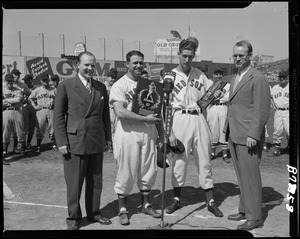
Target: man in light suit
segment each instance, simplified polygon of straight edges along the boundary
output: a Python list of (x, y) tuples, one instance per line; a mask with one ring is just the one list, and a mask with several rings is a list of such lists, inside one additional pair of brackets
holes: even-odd
[(102, 180), (103, 152), (111, 147), (111, 132), (108, 96), (106, 88), (104, 84), (93, 79), (95, 68), (96, 58), (91, 52), (81, 52), (78, 57), (78, 73), (74, 78), (66, 80), (59, 84), (55, 101), (54, 114), (54, 129), (57, 145), (64, 158), (64, 173), (67, 189), (67, 195), (68, 217), (66, 220), (68, 226), (68, 230), (78, 230), (82, 215), (80, 205), (80, 197), (84, 180), (86, 180), (85, 199), (85, 204), (88, 221), (95, 222), (106, 225), (112, 224), (110, 220), (102, 216), (100, 212), (100, 200), (102, 189)]
[(238, 221), (246, 219), (245, 223), (237, 227), (238, 230), (250, 230), (263, 226), (262, 213), (262, 184), (259, 166), (261, 161), (262, 151), (265, 138), (265, 126), (268, 120), (270, 109), (270, 90), (268, 82), (263, 74), (251, 66), (251, 58), (253, 53), (251, 44), (247, 41), (241, 41), (236, 43), (233, 49), (233, 60), (239, 72), (232, 78), (229, 95), (229, 105), (227, 119), (224, 128), (224, 132), (228, 140), (229, 146), (241, 193), (239, 205), (237, 214), (229, 215), (227, 219)]

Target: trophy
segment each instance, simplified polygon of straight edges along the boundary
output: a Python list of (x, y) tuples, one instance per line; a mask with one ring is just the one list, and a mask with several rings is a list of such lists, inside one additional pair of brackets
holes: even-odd
[(201, 98), (197, 103), (200, 108), (202, 109), (206, 109), (211, 103), (214, 99), (215, 99), (214, 94), (217, 90), (222, 90), (227, 83), (224, 81), (217, 81), (213, 83)]
[(156, 114), (160, 116), (162, 105), (164, 92), (163, 91), (163, 84), (156, 81), (147, 79), (140, 77), (139, 78), (137, 84), (136, 92), (135, 96), (133, 100), (132, 112), (145, 116), (151, 114)]

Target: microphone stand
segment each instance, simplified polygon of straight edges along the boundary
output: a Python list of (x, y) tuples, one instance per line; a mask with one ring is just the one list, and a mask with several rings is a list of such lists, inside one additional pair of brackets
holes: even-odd
[(169, 136), (170, 136), (171, 122), (172, 108), (169, 104), (169, 94), (171, 93), (166, 93), (166, 109), (165, 113), (164, 130), (164, 140), (163, 145), (164, 143), (163, 163), (163, 174), (162, 191), (161, 210), (161, 220), (159, 225), (152, 227), (147, 227), (147, 229), (154, 230), (164, 230), (168, 229), (168, 230), (172, 229), (170, 225), (169, 224), (164, 222), (164, 204), (165, 186), (166, 166), (167, 145)]

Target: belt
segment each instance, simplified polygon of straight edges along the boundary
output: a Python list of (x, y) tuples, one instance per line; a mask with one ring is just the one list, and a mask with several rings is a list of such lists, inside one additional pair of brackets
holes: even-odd
[(212, 103), (212, 105), (227, 105), (227, 103)]
[(52, 107), (42, 107), (42, 109), (52, 109)]
[(198, 112), (198, 110), (192, 110), (184, 109), (180, 111), (184, 114), (198, 115), (200, 115), (198, 114), (202, 112), (201, 108)]
[(289, 108), (276, 108), (279, 110), (289, 110)]
[(8, 107), (4, 110), (14, 110), (18, 111), (20, 109), (16, 107)]

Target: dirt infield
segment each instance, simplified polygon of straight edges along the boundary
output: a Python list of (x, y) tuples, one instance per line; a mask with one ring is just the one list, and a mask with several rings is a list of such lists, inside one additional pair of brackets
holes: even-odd
[[(49, 237), (53, 231), (61, 230), (66, 232), (65, 218), (67, 217), (66, 200), (66, 189), (63, 174), (62, 159), (60, 153), (44, 147), (44, 151), (39, 155), (30, 153), (25, 157), (13, 157), (9, 159), (11, 165), (3, 166), (4, 198), (4, 237), (14, 236), (18, 232), (23, 238), (28, 233), (38, 233), (45, 232), (42, 236)], [(236, 226), (242, 223), (227, 220), (228, 215), (236, 212), (239, 199), (239, 190), (236, 177), (232, 163), (227, 164), (219, 157), (212, 161), (215, 184), (214, 192), (215, 198), (224, 214), (224, 218), (217, 218), (206, 209), (205, 202), (205, 196), (203, 191), (199, 186), (194, 161), (191, 155), (191, 162), (188, 168), (189, 172), (186, 183), (182, 193), (183, 197), (183, 207), (171, 215), (165, 214), (163, 222), (167, 223), (171, 229), (168, 235), (179, 236), (179, 230), (185, 231), (186, 238), (194, 234), (196, 230), (201, 230), (196, 234), (201, 235), (212, 231), (221, 237), (230, 232), (235, 233)], [(250, 235), (257, 237), (289, 237), (289, 213), (286, 208), (285, 198), (287, 193), (289, 173), (286, 166), (289, 162), (289, 155), (284, 153), (278, 157), (274, 158), (271, 151), (264, 151), (261, 166), (261, 170), (263, 185), (263, 208), (264, 228), (252, 230)], [(108, 230), (110, 237), (126, 237), (125, 230), (142, 230), (146, 237), (152, 237), (154, 232), (145, 233), (146, 229), (162, 224), (162, 219), (155, 219), (140, 213), (140, 197), (136, 185), (128, 200), (130, 222), (130, 226), (121, 226), (118, 221), (118, 206), (117, 197), (113, 190), (114, 182), (117, 170), (111, 153), (106, 152), (104, 162), (103, 190), (101, 202), (101, 210), (104, 215), (111, 219), (112, 224), (107, 226), (87, 222), (84, 218), (78, 235), (85, 237), (89, 231), (98, 235), (98, 230)], [(154, 208), (161, 210), (161, 195), (163, 170), (159, 168), (157, 180), (151, 193)], [(166, 182), (164, 208), (172, 201), (172, 193), (170, 169), (166, 170)], [(84, 200), (84, 191), (81, 198), (81, 206), (85, 217)], [(131, 233), (132, 239), (140, 233)], [(194, 230), (187, 234), (185, 230)], [(222, 148), (218, 148), (219, 154)], [(165, 233), (159, 233), (160, 237)]]

